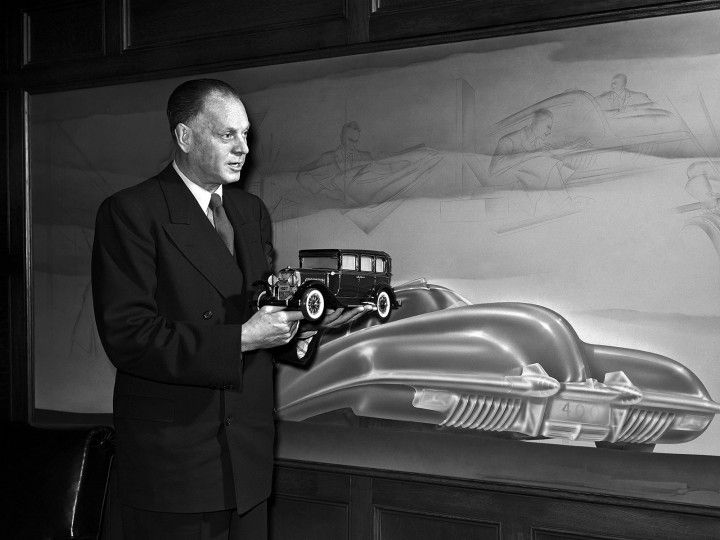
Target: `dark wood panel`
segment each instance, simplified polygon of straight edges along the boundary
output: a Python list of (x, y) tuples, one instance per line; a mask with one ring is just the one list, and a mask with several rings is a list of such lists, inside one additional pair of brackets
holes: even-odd
[[(10, 420), (11, 402), (10, 323), (10, 300), (7, 293), (10, 289), (10, 274), (8, 265), (2, 265), (2, 286), (5, 293), (0, 296), (4, 300), (0, 311), (0, 420)], [(8, 136), (10, 95), (8, 91), (0, 90), (0, 165), (0, 180), (3, 187), (0, 197), (0, 217), (4, 231), (8, 230), (9, 219), (8, 210), (8, 173), (9, 157)], [(2, 239), (3, 243), (4, 260), (9, 261), (9, 235), (5, 232)]]
[(535, 540), (618, 540), (621, 538), (616, 536), (613, 537), (590, 535), (585, 534), (581, 535), (560, 531), (544, 530), (537, 529), (532, 531), (532, 539)]
[[(285, 27), (302, 25), (311, 22), (315, 23), (324, 19), (345, 19), (345, 2), (341, 0), (307, 0), (299, 3), (294, 0), (276, 0), (272, 2), (257, 2), (250, 0), (242, 0), (233, 2), (218, 0), (199, 2), (195, 0), (158, 0), (151, 2), (140, 0), (128, 0), (126, 4), (127, 46), (132, 48), (179, 42), (227, 33), (230, 40), (235, 40), (246, 32), (262, 31), (268, 32)], [(282, 39), (281, 35), (275, 38), (269, 33), (268, 39)]]
[(277, 496), (272, 499), (269, 512), (270, 518), (270, 539), (275, 540), (289, 540), (344, 539), (349, 538), (348, 515), (348, 505), (334, 504)]
[(29, 404), (33, 397), (32, 379), (29, 375), (31, 368), (29, 361), (32, 357), (32, 312), (29, 293), (31, 260), (29, 239), (30, 231), (29, 204), (29, 185), (27, 173), (27, 149), (25, 135), (27, 131), (27, 93), (21, 90), (15, 89), (8, 92), (7, 125), (7, 174), (5, 186), (7, 190), (9, 216), (7, 220), (9, 283), (10, 381), (11, 385), (10, 418), (16, 421), (29, 421)]
[(473, 31), (474, 37), (481, 37), (557, 28), (664, 14), (718, 8), (718, 2), (707, 0), (684, 1), (670, 0), (587, 0), (572, 2), (561, 0), (473, 0), (469, 1), (451, 0), (381, 0), (379, 8), (370, 16), (370, 38), (374, 41), (389, 40), (443, 34), (443, 39), (467, 39), (462, 33)]
[(686, 513), (677, 507), (664, 510), (661, 505), (648, 505), (642, 501), (613, 497), (596, 497), (581, 501), (576, 494), (554, 489), (525, 491), (521, 488), (504, 487), (498, 488), (478, 482), (477, 488), (455, 487), (431, 482), (419, 475), (417, 482), (377, 479), (373, 481), (373, 505), (400, 511), (441, 515), (457, 520), (467, 520), (502, 524), (504, 536), (515, 534), (531, 537), (532, 531), (551, 531), (556, 534), (562, 532), (568, 538), (612, 538), (676, 540), (680, 531), (683, 539), (720, 538), (720, 522), (716, 515), (705, 515), (690, 507)]
[(305, 468), (282, 467), (275, 473), (273, 492), (286, 497), (303, 498), (318, 501), (346, 503), (350, 501), (351, 480), (349, 475), (315, 470), (309, 470)]
[[(229, 39), (225, 36), (209, 38), (201, 41), (185, 42), (163, 47), (130, 50), (118, 55), (80, 61), (26, 66), (20, 78), (11, 76), (10, 85), (19, 85), (34, 93), (116, 84), (176, 76), (183, 76), (276, 63), (280, 61), (302, 60), (329, 55), (332, 48), (345, 43), (347, 34), (346, 20), (323, 21), (306, 26), (290, 27), (270, 32), (246, 33)], [(4, 83), (0, 75), (0, 87)]]
[(103, 0), (82, 0), (73, 2), (50, 4), (29, 9), (24, 11), (24, 24), (25, 64), (55, 62), (104, 55), (104, 9)]
[(415, 540), (419, 538), (426, 540), (444, 540), (448, 538), (455, 540), (491, 540), (500, 539), (500, 523), (487, 523), (456, 519), (447, 516), (422, 514), (377, 508), (378, 532), (376, 537), (382, 540)]

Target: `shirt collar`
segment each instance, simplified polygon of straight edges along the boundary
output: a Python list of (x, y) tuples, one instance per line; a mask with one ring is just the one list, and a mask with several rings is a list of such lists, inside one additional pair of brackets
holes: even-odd
[[(183, 182), (188, 188), (200, 206), (203, 212), (207, 215), (211, 196), (211, 193), (189, 179), (179, 168), (173, 159), (173, 167), (180, 177)], [(215, 192), (222, 198), (222, 184)]]

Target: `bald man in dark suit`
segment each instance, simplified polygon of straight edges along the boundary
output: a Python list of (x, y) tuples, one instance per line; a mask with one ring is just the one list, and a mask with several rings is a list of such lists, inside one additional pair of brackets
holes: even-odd
[[(189, 538), (196, 539), (263, 538), (267, 535), (266, 501), (270, 493), (273, 458), (273, 360), (301, 363), (311, 360), (316, 342), (313, 330), (297, 332), (302, 314), (267, 306), (255, 312), (250, 305), (251, 284), (268, 272), (272, 252), (270, 220), (262, 201), (236, 186), (248, 151), (247, 137), (250, 126), (242, 101), (234, 89), (222, 81), (201, 79), (185, 82), (172, 93), (168, 105), (169, 124), (176, 144), (175, 160), (157, 176), (108, 198), (98, 210), (92, 264), (93, 295), (98, 329), (107, 354), (117, 369), (114, 396), (114, 419), (117, 432), (117, 473), (122, 522), (126, 538)], [(343, 313), (340, 309), (326, 317), (327, 328), (345, 324), (361, 314), (363, 307)]]

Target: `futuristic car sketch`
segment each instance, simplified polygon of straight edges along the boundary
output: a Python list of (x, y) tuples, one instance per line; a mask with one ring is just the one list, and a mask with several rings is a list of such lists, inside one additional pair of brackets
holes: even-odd
[(328, 412), (350, 408), (356, 415), (429, 424), (450, 428), (498, 432), (518, 438), (559, 438), (590, 441), (620, 447), (650, 447), (656, 443), (682, 443), (700, 436), (720, 409), (697, 377), (690, 370), (674, 360), (649, 352), (583, 343), (568, 322), (557, 313), (537, 305), (518, 303), (469, 304), (452, 290), (418, 281), (395, 288), (402, 307), (392, 313), (390, 322), (381, 326), (367, 317), (361, 326), (324, 336), (314, 364), (308, 371), (285, 367), (280, 373), (277, 411), (282, 419), (299, 421)]
[(380, 251), (352, 249), (314, 249), (299, 251), (299, 268), (286, 267), (275, 275), (270, 275), (266, 283), (260, 282), (261, 289), (257, 295), (256, 303), (258, 308), (264, 305), (276, 305), (301, 310), (306, 320), (319, 321), (324, 317), (327, 308), (350, 307), (363, 304), (372, 304), (375, 308), (374, 312), (379, 322), (386, 322), (390, 317), (392, 309), (399, 307), (394, 290), (390, 285), (391, 271), (391, 258), (387, 253)]

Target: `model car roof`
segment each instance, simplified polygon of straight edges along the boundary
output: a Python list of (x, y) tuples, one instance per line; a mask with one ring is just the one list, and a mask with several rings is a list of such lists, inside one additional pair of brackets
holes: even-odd
[(308, 249), (299, 251), (299, 257), (314, 256), (334, 257), (343, 254), (355, 254), (360, 255), (360, 254), (376, 256), (381, 256), (390, 259), (389, 254), (383, 251), (365, 249), (347, 248), (338, 249), (334, 248), (330, 248), (328, 249)]

